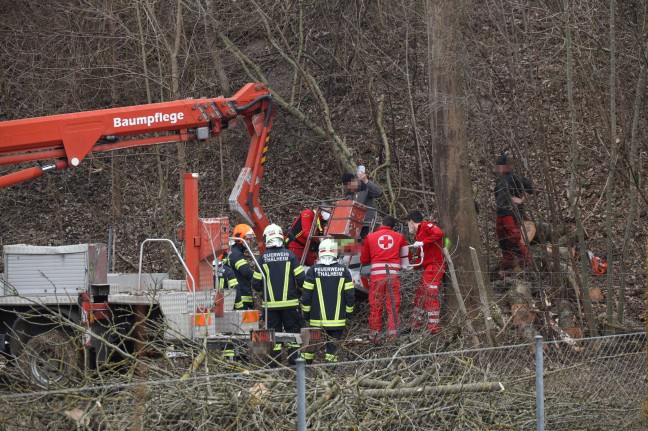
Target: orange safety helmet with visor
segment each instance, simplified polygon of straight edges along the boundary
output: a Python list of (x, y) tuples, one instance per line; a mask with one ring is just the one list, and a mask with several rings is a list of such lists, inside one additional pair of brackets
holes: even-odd
[[(245, 224), (239, 224), (234, 227), (232, 233), (232, 237), (241, 238), (248, 242), (256, 237), (253, 230), (249, 225)], [(233, 240), (229, 242), (232, 243), (237, 241)]]

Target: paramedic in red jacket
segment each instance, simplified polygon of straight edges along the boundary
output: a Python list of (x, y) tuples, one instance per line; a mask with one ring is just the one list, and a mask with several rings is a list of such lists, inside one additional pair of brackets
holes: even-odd
[(316, 211), (309, 209), (303, 210), (295, 220), (288, 231), (285, 236), (285, 244), (289, 250), (295, 254), (300, 261), (306, 251), (306, 257), (303, 262), (306, 266), (310, 266), (314, 265), (318, 255), (317, 251), (319, 243), (316, 239), (311, 239), (309, 246), (309, 250), (304, 250), (309, 238), (313, 223), (317, 223), (313, 232), (313, 236), (321, 236), (323, 232), (324, 226), (330, 217), (331, 209), (331, 203), (325, 202), (320, 205), (320, 210), (316, 220), (315, 217)]
[(443, 252), (443, 238), (444, 234), (440, 227), (429, 221), (424, 221), (421, 211), (411, 211), (407, 217), (408, 226), (410, 233), (415, 234), (415, 246), (423, 249), (423, 260), (419, 268), (424, 271), (414, 298), (414, 312), (410, 324), (412, 328), (419, 328), (427, 322), (427, 330), (431, 333), (438, 333), (440, 329), (439, 289), (445, 270), (445, 262)]
[[(360, 260), (363, 265), (371, 264), (369, 296), (370, 314), (369, 319), (370, 339), (374, 342), (378, 342), (378, 335), (381, 330), (383, 305), (385, 305), (388, 318), (387, 322), (388, 334), (392, 337), (396, 335), (399, 324), (398, 316), (400, 305), (400, 283), (399, 276), (402, 265), (408, 265), (408, 245), (403, 235), (393, 230), (397, 220), (387, 214), (382, 221), (382, 226), (374, 232), (367, 235), (362, 246)], [(389, 268), (390, 278), (394, 302), (394, 307), (392, 307), (391, 296), (388, 283), (386, 266)]]

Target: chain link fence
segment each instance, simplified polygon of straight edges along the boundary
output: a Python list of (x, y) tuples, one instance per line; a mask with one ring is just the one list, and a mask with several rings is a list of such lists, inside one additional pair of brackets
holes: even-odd
[[(397, 349), (388, 357), (366, 358), (335, 364), (317, 364), (306, 367), (306, 429), (411, 430), (537, 430), (534, 344), (521, 344), (504, 347), (440, 352), (402, 356)], [(85, 387), (39, 391), (14, 385), (6, 378), (0, 398), (0, 430), (40, 429), (151, 430), (172, 428), (179, 430), (217, 429), (240, 430), (278, 429), (293, 430), (297, 428), (296, 395), (296, 372), (294, 368), (266, 368), (261, 358), (252, 358), (248, 365), (219, 360), (219, 352), (211, 352), (188, 378), (179, 378), (195, 361), (197, 353), (181, 358), (125, 364), (119, 373), (103, 374), (85, 382)], [(552, 341), (543, 344), (546, 430), (641, 430), (647, 428), (641, 407), (646, 398), (646, 333), (636, 333), (572, 341)], [(430, 338), (409, 336), (412, 343), (429, 343)]]

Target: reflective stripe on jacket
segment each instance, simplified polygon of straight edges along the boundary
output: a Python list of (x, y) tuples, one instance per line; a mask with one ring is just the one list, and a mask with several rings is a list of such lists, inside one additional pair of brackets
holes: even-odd
[(322, 235), (321, 216), (315, 221), (315, 213), (312, 209), (304, 209), (294, 221), (285, 238), (290, 241), (294, 242), (299, 247), (304, 248), (309, 237), (314, 220), (317, 224), (313, 232), (315, 236)]
[(234, 272), (229, 266), (225, 265), (223, 267), (223, 274), (219, 278), (219, 289), (235, 289), (238, 285), (238, 281)]
[(246, 257), (245, 252), (246, 250), (242, 244), (235, 243), (231, 248), (224, 260), (225, 265), (226, 265), (232, 269), (238, 282), (237, 290), (242, 298), (247, 298), (244, 302), (252, 303), (251, 281), (253, 276), (253, 271)]
[(282, 247), (275, 247), (269, 249), (260, 256), (259, 263), (263, 271), (262, 275), (258, 270), (254, 271), (252, 283), (252, 287), (261, 293), (263, 289), (263, 276), (265, 275), (267, 291), (267, 303), (264, 299), (262, 306), (271, 309), (287, 309), (299, 307), (299, 301), (300, 291), (304, 282), (304, 270), (294, 253)]
[(353, 313), (355, 301), (355, 293), (350, 271), (339, 263), (328, 265), (316, 264), (307, 271), (302, 298), (302, 309), (308, 318), (311, 326), (330, 328), (345, 327), (347, 313)]

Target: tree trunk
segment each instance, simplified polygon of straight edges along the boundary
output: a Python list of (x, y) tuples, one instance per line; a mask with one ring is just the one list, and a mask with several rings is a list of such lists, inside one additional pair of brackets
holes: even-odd
[[(170, 238), (173, 236), (172, 227), (169, 210), (168, 176), (164, 172), (164, 168), (162, 160), (162, 148), (155, 145), (154, 150), (159, 184), (160, 188), (158, 193), (159, 199), (159, 206), (163, 216), (163, 236)], [(149, 73), (143, 22), (140, 4), (135, 4), (137, 22), (138, 26), (138, 37), (144, 82), (146, 93), (147, 103), (153, 103)], [(175, 258), (169, 248), (165, 248), (165, 259), (167, 267), (172, 266)]]
[[(182, 37), (183, 19), (183, 4), (182, 0), (177, 0), (176, 26), (176, 30), (173, 48), (170, 54), (171, 66), (171, 99), (176, 100), (180, 98), (180, 69), (178, 61)], [(186, 156), (185, 142), (178, 142), (176, 145), (177, 149), (178, 165), (180, 176), (180, 193), (182, 204), (180, 208), (184, 208), (184, 189), (183, 174), (188, 171)]]
[(584, 229), (579, 204), (576, 194), (576, 175), (579, 159), (579, 155), (577, 143), (577, 135), (576, 110), (573, 95), (573, 71), (574, 73), (571, 33), (570, 13), (568, 0), (563, 1), (565, 29), (565, 46), (567, 57), (567, 94), (570, 116), (571, 131), (570, 156), (570, 180), (568, 194), (568, 199), (573, 212), (577, 230), (578, 244), (581, 267), (581, 280), (583, 295), (583, 302), (586, 316), (590, 332), (589, 336), (598, 336), (598, 331), (596, 321), (592, 307), (589, 292), (589, 270), (586, 245), (585, 246)]
[[(460, 23), (460, 12), (467, 2), (459, 2), (444, 0), (427, 0), (427, 23), (430, 95), (432, 140), (431, 152), (433, 168), (433, 180), (436, 194), (439, 216), (439, 224), (456, 249), (453, 255), (460, 287), (464, 297), (469, 304), (480, 304), (469, 248), (475, 247), (482, 267), (481, 244), (468, 164), (467, 144), (462, 103), (463, 97), (461, 74), (455, 53), (462, 51), (456, 49), (455, 23)], [(469, 309), (477, 308), (469, 305)]]
[(206, 2), (207, 14), (205, 18), (209, 23), (209, 28), (205, 29), (207, 33), (207, 38), (209, 45), (206, 47), (211, 55), (213, 64), (215, 69), (221, 91), (223, 96), (228, 97), (230, 96), (230, 83), (224, 66), (220, 47), (218, 45), (218, 27), (219, 23), (216, 20), (216, 8), (214, 4), (214, 0), (207, 0)]
[[(627, 254), (631, 236), (634, 230), (634, 223), (638, 200), (638, 190), (640, 187), (640, 172), (637, 167), (641, 163), (637, 163), (638, 157), (637, 135), (638, 131), (638, 123), (641, 110), (642, 91), (645, 85), (646, 71), (645, 65), (642, 65), (640, 70), (635, 93), (635, 97), (631, 130), (630, 147), (628, 161), (630, 180), (629, 192), (630, 202), (630, 206), (627, 215), (620, 259), (620, 283), (616, 324), (622, 325), (625, 305), (625, 296), (627, 264)], [(648, 44), (644, 48), (644, 55), (648, 55)]]
[[(113, 154), (111, 156), (111, 202), (112, 216), (113, 220), (117, 220), (121, 217), (123, 201), (122, 196), (122, 169), (120, 159)], [(113, 0), (106, 0), (108, 27), (110, 38), (110, 58), (113, 76), (117, 75), (117, 60), (116, 45), (117, 41), (116, 34), (115, 19), (113, 11)], [(110, 79), (111, 97), (111, 107), (117, 107), (118, 101), (118, 92), (117, 85), (118, 81), (115, 79)]]
[[(607, 282), (606, 313), (607, 322), (613, 322), (614, 304), (613, 277), (614, 271), (613, 256), (612, 213), (612, 202), (614, 194), (614, 182), (616, 159), (617, 138), (616, 123), (616, 64), (615, 60), (616, 54), (615, 31), (615, 14), (616, 4), (615, 0), (610, 0), (609, 6), (610, 10), (609, 26), (610, 28), (610, 124), (611, 142), (609, 166), (606, 194), (606, 237), (607, 258), (610, 263), (608, 267)], [(605, 332), (610, 333), (609, 328), (606, 328)]]
[(3, 56), (4, 55), (0, 54), (0, 107), (2, 107), (2, 113), (4, 116), (3, 120), (6, 119), (14, 119), (13, 115), (11, 111), (11, 102), (10, 104), (11, 97), (9, 92), (9, 88), (7, 84), (7, 79), (5, 76), (5, 69)]

